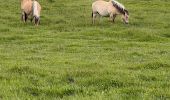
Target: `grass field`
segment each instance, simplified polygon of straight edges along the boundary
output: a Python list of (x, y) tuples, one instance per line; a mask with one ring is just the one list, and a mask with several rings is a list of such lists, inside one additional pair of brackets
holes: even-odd
[(21, 100), (44, 99), (54, 100), (52, 99), (79, 100), (83, 99), (86, 100), (143, 100), (166, 100), (170, 99), (170, 32), (170, 4), (169, 0), (118, 0), (126, 6), (130, 13), (130, 21), (129, 25), (123, 24), (120, 17), (116, 18), (115, 24), (110, 23), (107, 18), (103, 18), (94, 25), (91, 24), (91, 6), (92, 0), (39, 0), (43, 8), (41, 16), (41, 25), (38, 27), (33, 26), (29, 21), (26, 25), (20, 21), (20, 0), (0, 0), (0, 83), (0, 99), (5, 100)]

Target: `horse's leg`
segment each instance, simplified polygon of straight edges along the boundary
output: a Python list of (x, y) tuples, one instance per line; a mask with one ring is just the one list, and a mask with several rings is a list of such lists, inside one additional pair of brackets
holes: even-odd
[(28, 18), (28, 14), (27, 16), (26, 12), (24, 18), (25, 16), (25, 22), (26, 22)]
[(113, 14), (111, 12), (109, 19), (111, 21), (113, 21)]
[(40, 24), (40, 20), (39, 18), (38, 25)]
[(102, 16), (99, 14), (98, 13), (99, 19), (99, 24), (101, 22)]
[(25, 15), (21, 14), (21, 21), (24, 21), (24, 16)]
[(32, 24), (33, 18), (33, 17), (31, 17), (30, 21)]
[(34, 24), (36, 25), (36, 17), (33, 17)]
[(113, 24), (115, 21), (116, 15), (113, 15), (112, 20)]
[(34, 19), (33, 13), (31, 13), (30, 23), (31, 22), (32, 23)]
[(37, 22), (36, 25), (38, 26), (40, 22), (40, 18), (37, 18)]
[(92, 16), (92, 23), (95, 24), (95, 20), (97, 16), (97, 13), (94, 13), (93, 11)]
[(92, 13), (92, 24), (94, 24), (93, 18), (94, 14), (93, 16), (93, 10)]
[(116, 15), (117, 14), (110, 14), (110, 21), (114, 23), (114, 22)]
[(23, 11), (21, 15), (21, 20), (25, 22), (25, 13)]

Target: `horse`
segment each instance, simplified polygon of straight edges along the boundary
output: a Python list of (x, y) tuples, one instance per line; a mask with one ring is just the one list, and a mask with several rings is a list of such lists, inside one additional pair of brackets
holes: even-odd
[(41, 6), (36, 0), (21, 0), (21, 11), (22, 9), (21, 13), (22, 11), (21, 18), (23, 22), (26, 22), (29, 16), (31, 17), (31, 23), (34, 19), (34, 24), (38, 26), (40, 22), (40, 18)]
[(114, 21), (117, 15), (122, 15), (122, 19), (125, 24), (128, 24), (129, 22), (129, 14), (128, 10), (125, 9), (124, 5), (115, 0), (110, 0), (109, 2), (101, 0), (98, 0), (92, 3), (92, 22), (94, 25), (95, 21), (95, 20), (97, 16), (98, 15), (102, 17), (110, 17), (110, 19), (114, 24)]

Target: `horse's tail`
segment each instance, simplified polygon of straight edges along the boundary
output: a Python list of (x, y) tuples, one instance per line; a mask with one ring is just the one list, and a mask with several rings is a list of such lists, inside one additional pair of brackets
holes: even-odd
[(33, 0), (33, 4), (32, 8), (33, 12), (33, 19), (35, 19), (35, 24), (38, 25), (40, 20), (40, 12), (38, 8), (38, 6), (39, 6), (37, 1)]

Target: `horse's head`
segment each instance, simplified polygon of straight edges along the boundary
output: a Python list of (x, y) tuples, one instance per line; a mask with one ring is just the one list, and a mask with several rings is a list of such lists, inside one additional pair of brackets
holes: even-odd
[(125, 24), (128, 24), (129, 22), (129, 12), (126, 10), (124, 10), (124, 14), (123, 14), (122, 18)]

